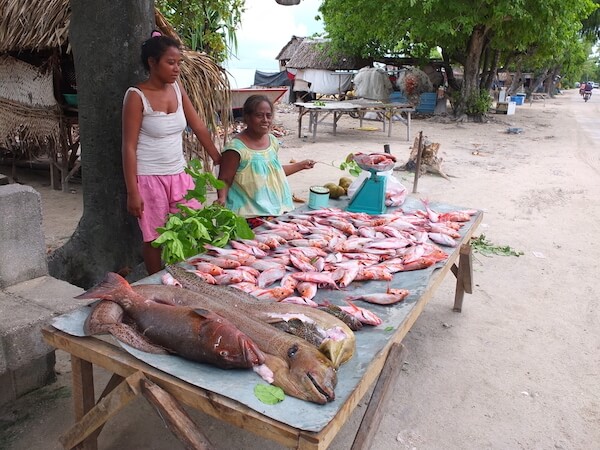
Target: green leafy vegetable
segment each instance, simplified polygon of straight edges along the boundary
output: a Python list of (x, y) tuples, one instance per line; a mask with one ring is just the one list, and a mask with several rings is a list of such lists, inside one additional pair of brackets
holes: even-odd
[(389, 332), (393, 331), (396, 329), (392, 326), (389, 326), (385, 328), (384, 331)]
[(474, 250), (475, 251), (487, 256), (494, 254), (504, 256), (520, 256), (524, 254), (523, 252), (514, 249), (507, 245), (505, 246), (499, 246), (495, 245), (486, 239), (485, 235), (482, 234), (478, 237), (473, 237), (471, 240), (471, 245)]
[(326, 105), (324, 101), (315, 101), (312, 103), (316, 106), (324, 106)]
[(361, 169), (353, 158), (354, 156), (351, 152), (346, 158), (346, 160), (340, 164), (339, 168), (342, 170), (348, 170), (349, 173), (354, 176), (358, 176), (361, 173), (362, 169)]
[[(161, 235), (151, 243), (155, 247), (162, 247), (162, 259), (167, 264), (172, 264), (186, 259), (204, 251), (204, 244), (211, 244), (218, 247), (223, 247), (232, 239), (237, 238), (250, 239), (255, 236), (244, 218), (239, 216), (221, 205), (215, 204), (209, 205), (197, 210), (180, 204), (178, 213), (169, 214), (165, 226), (156, 229)], [(190, 162), (186, 172), (194, 178), (195, 188), (187, 192), (186, 199), (196, 198), (200, 203), (205, 204), (206, 200), (207, 186), (210, 185), (218, 189), (224, 186), (222, 181), (217, 179), (212, 173), (202, 172), (202, 163), (195, 159)]]
[(255, 386), (254, 391), (255, 396), (262, 402), (266, 404), (273, 405), (279, 403), (285, 399), (285, 395), (284, 391), (280, 388), (272, 385), (259, 384)]

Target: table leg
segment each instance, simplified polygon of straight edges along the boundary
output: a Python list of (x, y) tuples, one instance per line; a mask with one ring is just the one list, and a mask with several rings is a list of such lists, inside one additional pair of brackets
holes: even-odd
[[(383, 119), (388, 118), (389, 121), (388, 126), (388, 137), (390, 137), (392, 132), (392, 126), (394, 113), (393, 109), (389, 111), (389, 117), (387, 117), (388, 114), (388, 112), (386, 112), (386, 117)], [(385, 129), (384, 130), (385, 132)]]
[[(75, 356), (71, 355), (72, 377), (72, 391), (74, 406), (75, 421), (78, 421), (84, 417), (86, 413), (92, 409), (95, 405), (94, 383), (93, 374), (93, 367), (91, 363)], [(83, 441), (78, 448), (86, 450), (97, 450), (97, 441), (95, 436), (91, 436)]]
[(453, 311), (457, 312), (461, 312), (462, 308), (462, 304), (465, 292), (471, 294), (472, 292), (472, 247), (468, 244), (461, 245), (459, 256), (458, 267), (454, 264), (451, 269), (457, 280), (455, 294), (455, 301)]
[(407, 141), (410, 141), (410, 137), (411, 119), (411, 112), (409, 111), (407, 111)]
[(318, 120), (318, 111), (311, 111), (311, 117), (314, 117), (314, 119), (312, 119), (313, 125), (312, 131), (313, 137), (312, 142), (314, 142), (316, 141), (316, 137)]
[(301, 138), (302, 136), (301, 131), (302, 133), (302, 118), (305, 113), (303, 106), (302, 108), (301, 106), (299, 110), (298, 125), (298, 138)]
[(333, 120), (333, 133), (334, 137), (336, 135), (337, 123), (337, 122), (341, 116), (341, 113), (334, 111)]
[(386, 403), (389, 399), (388, 392), (393, 382), (397, 379), (403, 364), (404, 358), (406, 354), (406, 347), (400, 343), (393, 343), (389, 352), (364, 415), (353, 443), (351, 450), (359, 450), (371, 448), (372, 441), (384, 414), (383, 410)]

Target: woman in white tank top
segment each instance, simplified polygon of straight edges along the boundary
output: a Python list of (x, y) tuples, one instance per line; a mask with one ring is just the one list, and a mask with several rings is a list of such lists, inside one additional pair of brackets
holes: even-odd
[(149, 73), (149, 78), (126, 92), (124, 99), (122, 144), (124, 177), (126, 182), (128, 211), (137, 218), (143, 235), (143, 253), (145, 265), (149, 275), (162, 269), (161, 249), (152, 247), (151, 242), (159, 236), (155, 229), (164, 225), (168, 214), (178, 211), (176, 204), (182, 203), (195, 208), (202, 207), (196, 200), (187, 201), (183, 198), (189, 189), (193, 189), (193, 179), (184, 172), (186, 164), (183, 152), (182, 133), (186, 126), (190, 127), (216, 164), (220, 164), (220, 154), (215, 145), (206, 126), (199, 117), (186, 93), (178, 81), (180, 70), (181, 54), (177, 42), (155, 31), (142, 45), (142, 62)]

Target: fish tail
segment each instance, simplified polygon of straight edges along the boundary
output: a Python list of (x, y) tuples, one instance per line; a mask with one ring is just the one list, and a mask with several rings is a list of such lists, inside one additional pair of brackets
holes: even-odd
[(126, 280), (118, 274), (109, 271), (105, 276), (103, 280), (82, 294), (74, 298), (79, 299), (100, 299), (113, 301), (120, 304), (121, 306), (126, 307), (131, 303), (130, 297), (136, 295)]

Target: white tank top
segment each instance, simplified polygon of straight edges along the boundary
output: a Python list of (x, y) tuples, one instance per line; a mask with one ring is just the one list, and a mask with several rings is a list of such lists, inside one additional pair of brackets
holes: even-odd
[(137, 175), (171, 175), (178, 174), (184, 171), (186, 163), (183, 153), (182, 133), (187, 124), (183, 109), (181, 92), (177, 82), (172, 85), (176, 93), (178, 104), (177, 110), (173, 113), (157, 112), (153, 110), (148, 100), (140, 89), (132, 87), (127, 90), (125, 98), (133, 91), (141, 97), (143, 105), (143, 117), (137, 145)]

